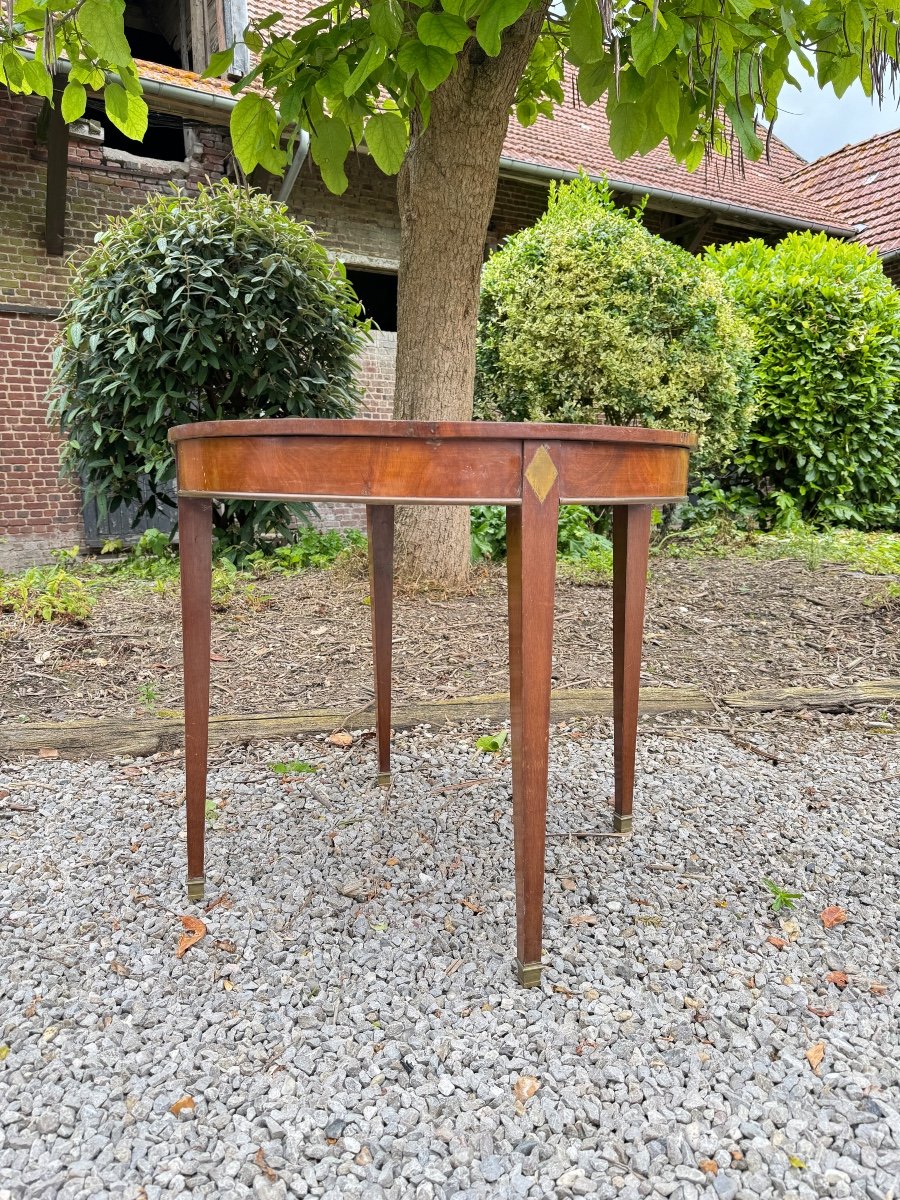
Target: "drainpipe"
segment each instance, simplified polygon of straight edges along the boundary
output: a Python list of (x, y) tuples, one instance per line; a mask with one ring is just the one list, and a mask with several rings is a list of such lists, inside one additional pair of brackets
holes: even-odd
[(283, 180), (277, 196), (278, 203), (287, 203), (290, 197), (304, 162), (308, 154), (310, 146), (310, 138), (308, 132), (301, 128), (299, 131), (299, 135), (293, 158)]
[[(664, 203), (692, 204), (701, 209), (728, 216), (753, 220), (791, 229), (795, 229), (800, 225), (811, 230), (843, 239), (848, 238), (853, 230), (858, 231), (859, 227), (838, 227), (815, 221), (801, 222), (786, 216), (724, 201), (712, 200), (666, 189), (638, 184), (601, 175), (589, 174), (588, 178), (596, 182), (606, 181), (612, 190), (639, 198), (645, 196)], [(506, 177), (532, 179), (555, 179), (570, 180), (578, 177), (579, 171), (546, 166), (504, 157), (500, 161), (500, 174)]]

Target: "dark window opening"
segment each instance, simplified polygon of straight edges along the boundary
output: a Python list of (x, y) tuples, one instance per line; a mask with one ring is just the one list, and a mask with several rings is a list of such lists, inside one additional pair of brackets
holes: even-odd
[(148, 159), (181, 162), (186, 158), (184, 120), (180, 116), (150, 111), (147, 130), (142, 142), (132, 140), (122, 133), (107, 117), (102, 102), (90, 101), (85, 115), (100, 122), (104, 132), (104, 145), (109, 148), (126, 151), (136, 156)]
[(397, 332), (397, 274), (385, 271), (375, 271), (353, 268), (347, 268), (347, 277), (354, 288), (363, 308), (364, 316), (371, 320), (378, 329), (388, 332)]
[[(126, 3), (124, 16), (125, 34), (134, 58), (162, 65), (179, 68), (183, 66), (183, 58), (179, 44), (181, 40), (180, 0), (164, 0), (164, 3)], [(108, 118), (102, 101), (89, 103), (87, 115), (100, 121), (104, 134), (104, 143), (107, 148), (128, 152), (140, 158), (168, 161), (183, 162), (186, 156), (184, 121), (180, 116), (151, 111), (149, 115), (148, 128), (143, 141), (137, 142), (125, 136)]]

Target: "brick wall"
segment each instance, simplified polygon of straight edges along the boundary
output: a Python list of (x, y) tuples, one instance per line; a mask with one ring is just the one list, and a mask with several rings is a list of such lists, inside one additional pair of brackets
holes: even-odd
[(27, 567), (46, 558), (50, 548), (77, 543), (81, 537), (81, 514), (78, 494), (73, 487), (59, 480), (58, 441), (47, 428), (45, 395), (49, 379), (50, 350), (56, 327), (53, 321), (0, 314), (0, 519), (0, 563), (6, 570)]

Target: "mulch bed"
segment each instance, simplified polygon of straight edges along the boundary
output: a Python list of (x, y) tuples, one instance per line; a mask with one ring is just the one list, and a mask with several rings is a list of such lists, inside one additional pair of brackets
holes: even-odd
[[(654, 565), (648, 598), (643, 683), (656, 686), (693, 685), (714, 697), (736, 690), (772, 686), (833, 686), (900, 675), (900, 608), (876, 603), (885, 581), (831, 565), (812, 571), (796, 560), (758, 562), (736, 559), (658, 560)], [(11, 615), (0, 616), (0, 719), (63, 720), (81, 716), (142, 714), (181, 707), (180, 628), (177, 587), (158, 593), (150, 583), (127, 583), (104, 589), (87, 624), (24, 625)], [(270, 600), (261, 609), (240, 596), (213, 618), (212, 712), (275, 712), (307, 707), (362, 707), (372, 699), (367, 581), (344, 568), (262, 580), (256, 588)], [(448, 597), (432, 593), (399, 594), (395, 599), (394, 694), (398, 703), (507, 690), (507, 634), (504, 572), (495, 567), (478, 572), (468, 594)], [(598, 688), (611, 684), (611, 593), (608, 586), (583, 586), (562, 578), (558, 584), (554, 681), (555, 688)]]

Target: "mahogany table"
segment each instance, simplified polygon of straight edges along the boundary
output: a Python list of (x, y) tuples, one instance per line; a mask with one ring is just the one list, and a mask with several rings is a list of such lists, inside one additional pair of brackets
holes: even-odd
[(556, 546), (559, 503), (613, 505), (613, 646), (615, 831), (631, 830), (643, 617), (652, 506), (684, 498), (689, 454), (697, 439), (686, 433), (623, 427), (473, 422), (439, 423), (363, 420), (263, 419), (209, 422), (175, 427), (168, 433), (177, 457), (184, 665), (188, 896), (203, 897), (210, 656), (211, 516), (213, 498), (298, 501), (356, 501), (367, 506), (379, 783), (390, 780), (392, 580), (395, 505), (412, 503), (497, 504), (506, 506), (513, 812), (517, 918), (517, 966), (520, 983), (530, 987), (540, 980)]

